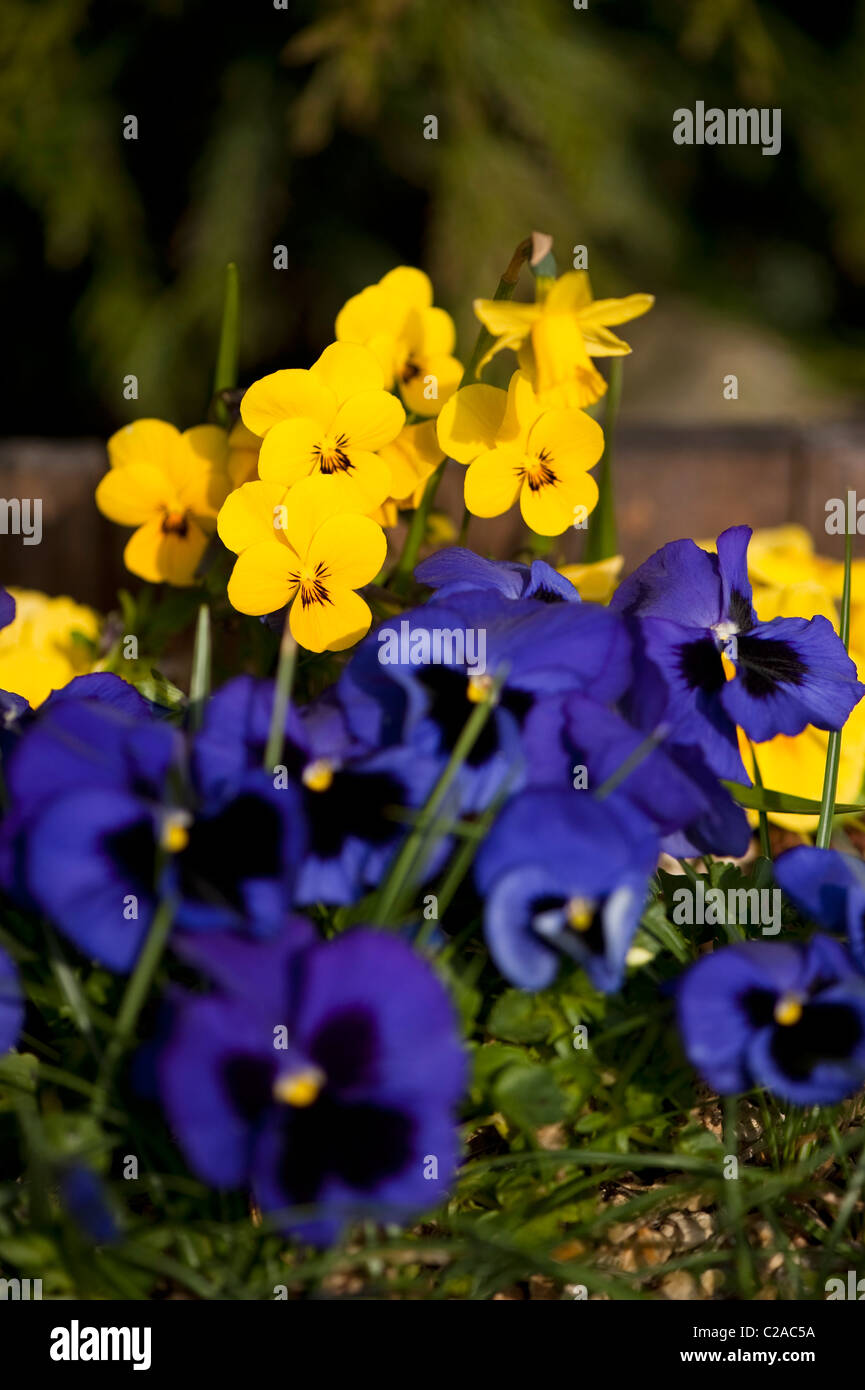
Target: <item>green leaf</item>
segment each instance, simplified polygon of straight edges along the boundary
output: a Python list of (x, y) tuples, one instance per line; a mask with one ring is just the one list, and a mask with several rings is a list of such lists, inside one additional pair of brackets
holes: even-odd
[(538, 996), (515, 990), (509, 990), (496, 1001), (491, 1011), (487, 1025), (489, 1033), (494, 1037), (514, 1042), (533, 1043), (547, 1041), (556, 1026), (555, 1019), (544, 1007)]
[[(822, 802), (771, 789), (745, 785), (725, 780), (723, 784), (741, 806), (750, 809), (792, 814), (820, 815)], [(865, 811), (865, 803), (834, 803), (833, 815), (853, 815)]]
[(493, 1092), (496, 1105), (515, 1125), (526, 1131), (533, 1131), (542, 1126), (562, 1120), (565, 1110), (565, 1100), (548, 1068), (542, 1066), (514, 1065), (506, 1068), (494, 1083)]

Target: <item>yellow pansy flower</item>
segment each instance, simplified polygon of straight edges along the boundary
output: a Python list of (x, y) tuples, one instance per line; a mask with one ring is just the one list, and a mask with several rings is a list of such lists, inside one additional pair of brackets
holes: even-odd
[(172, 425), (157, 419), (141, 419), (117, 431), (108, 442), (110, 470), (98, 484), (95, 497), (98, 508), (112, 521), (137, 528), (125, 547), (124, 562), (131, 572), (151, 582), (165, 581), (179, 587), (190, 586), (216, 524), (216, 516), (229, 488), (228, 466), (228, 438), (224, 430), (210, 424), (180, 432)]
[(576, 587), (582, 599), (603, 604), (608, 603), (616, 587), (624, 562), (624, 556), (618, 555), (592, 563), (578, 563), (566, 565), (559, 568), (558, 572)]
[(370, 513), (381, 526), (392, 528), (398, 524), (400, 509), (416, 508), (420, 504), (428, 479), (445, 457), (438, 443), (435, 420), (430, 420), (417, 424), (405, 426), (396, 440), (379, 452), (391, 469), (391, 496), (376, 510)]
[(479, 372), (496, 353), (507, 347), (517, 352), (520, 368), (528, 376), (541, 400), (548, 406), (583, 407), (599, 399), (606, 390), (606, 383), (590, 359), (594, 357), (627, 355), (632, 349), (609, 330), (610, 326), (627, 322), (649, 311), (655, 298), (647, 294), (635, 294), (619, 299), (594, 300), (587, 271), (570, 271), (558, 278), (533, 305), (503, 300), (478, 299), (474, 303), (475, 314), (496, 340), (481, 362)]
[(34, 707), (42, 703), (53, 690), (60, 689), (76, 676), (89, 672), (92, 668), (96, 645), (100, 635), (102, 620), (95, 611), (64, 596), (52, 597), (38, 591), (11, 588), (7, 591), (15, 599), (16, 609), (14, 621), (0, 631), (0, 688), (22, 696)]
[(420, 415), (435, 416), (459, 384), (464, 369), (454, 354), (455, 330), (452, 318), (443, 309), (433, 307), (433, 288), (429, 279), (421, 270), (402, 266), (390, 271), (376, 284), (368, 287), (348, 300), (336, 318), (335, 334), (338, 341), (365, 345), (373, 351), (381, 364), (388, 388), (396, 386), (408, 410)]
[(228, 436), (228, 471), (231, 487), (236, 489), (246, 482), (254, 480), (258, 477), (258, 461), (261, 444), (261, 439), (250, 431), (239, 418), (233, 426)]
[(312, 474), (326, 480), (335, 510), (371, 512), (390, 494), (391, 472), (377, 452), (395, 439), (405, 423), (405, 412), (397, 398), (384, 389), (384, 374), (373, 352), (362, 346), (336, 342), (326, 348), (312, 368), (282, 370), (260, 379), (247, 390), (240, 405), (243, 422), (255, 435), (264, 436), (259, 457), (259, 478), (289, 486)]
[(311, 651), (342, 650), (356, 643), (370, 629), (371, 611), (356, 589), (374, 580), (385, 560), (387, 545), (383, 530), (371, 518), (355, 513), (334, 513), (333, 500), (319, 478), (306, 478), (287, 491), (282, 485), (263, 481), (248, 483), (230, 495), (219, 515), (219, 535), (228, 548), (239, 554), (228, 584), (228, 599), (239, 612), (257, 616), (275, 612), (290, 603), (289, 627), (297, 643)]
[(507, 392), (481, 384), (462, 388), (445, 407), (438, 420), (438, 441), (448, 455), (469, 466), (465, 481), (465, 505), (472, 514), (489, 518), (506, 512), (519, 499), (521, 514), (530, 528), (541, 535), (559, 535), (591, 512), (598, 500), (598, 485), (587, 471), (600, 459), (604, 446), (603, 429), (584, 412), (576, 409), (545, 409), (522, 372), (513, 375)]

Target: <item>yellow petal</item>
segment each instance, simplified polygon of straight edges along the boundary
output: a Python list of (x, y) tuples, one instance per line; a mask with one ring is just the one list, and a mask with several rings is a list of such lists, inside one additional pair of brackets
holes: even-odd
[(446, 403), (438, 417), (437, 437), (443, 451), (458, 462), (466, 464), (492, 448), (503, 419), (507, 402), (507, 393), (499, 388), (481, 384), (461, 388)]
[(315, 451), (326, 437), (319, 423), (309, 417), (298, 417), (277, 423), (270, 429), (262, 442), (258, 465), (260, 478), (269, 482), (278, 482), (288, 486), (316, 470), (318, 456)]
[(194, 584), (196, 571), (208, 544), (208, 537), (193, 517), (187, 517), (185, 534), (163, 531), (161, 518), (151, 519), (134, 532), (127, 543), (124, 553), (124, 563), (131, 572), (152, 583), (166, 582), (178, 587), (188, 587)]
[(564, 465), (586, 469), (592, 467), (601, 457), (604, 447), (603, 430), (595, 420), (582, 410), (548, 410), (539, 415), (529, 433), (529, 452), (536, 455), (544, 449), (551, 457), (554, 471)]
[(592, 304), (592, 294), (589, 276), (586, 271), (569, 271), (557, 279), (551, 289), (544, 303), (544, 312), (554, 314), (575, 314), (584, 310)]
[(585, 371), (593, 370), (576, 318), (572, 315), (558, 314), (545, 314), (535, 325), (532, 332), (532, 345), (536, 375), (536, 390), (539, 395), (565, 382), (581, 369)]
[(368, 514), (381, 505), (391, 494), (391, 470), (383, 458), (367, 451), (352, 449), (347, 454), (350, 465), (350, 470), (330, 473), (316, 472), (308, 481), (313, 482), (318, 486), (323, 497), (327, 499), (327, 512), (332, 515), (341, 512)]
[[(463, 375), (463, 366), (455, 357), (445, 355), (426, 358), (421, 362), (419, 371), (408, 380), (400, 379), (399, 386), (402, 398), (408, 410), (421, 415), (437, 415), (456, 390)], [(434, 388), (437, 395), (428, 397), (428, 393)]]
[(522, 451), (525, 449), (532, 427), (543, 412), (543, 408), (536, 395), (530, 380), (522, 371), (512, 373), (509, 383), (507, 397), (507, 405), (503, 419), (496, 436), (497, 443), (512, 443)]
[(217, 526), (219, 537), (227, 548), (239, 554), (251, 546), (260, 542), (273, 539), (278, 508), (285, 502), (287, 489), (281, 484), (256, 480), (242, 486), (230, 494), (219, 512)]
[(528, 335), (533, 325), (541, 316), (541, 305), (517, 303), (508, 300), (477, 299), (472, 303), (475, 315), (494, 337), (505, 337), (520, 341)]
[(520, 494), (520, 510), (527, 525), (538, 534), (548, 536), (560, 535), (573, 525), (578, 513), (582, 519), (595, 508), (598, 498), (598, 486), (590, 473), (577, 472), (574, 476), (563, 479), (556, 485), (549, 485), (533, 489), (524, 481)]
[(431, 306), (433, 301), (433, 288), (429, 277), (422, 271), (414, 267), (400, 266), (387, 273), (379, 282), (379, 286), (393, 296), (405, 306), (422, 309)]
[[(338, 407), (351, 396), (362, 391), (381, 390), (384, 384), (382, 369), (374, 354), (367, 348), (354, 343), (336, 342), (327, 347), (311, 369), (313, 376), (331, 391)], [(309, 411), (295, 413), (314, 414)]]
[(623, 298), (595, 300), (579, 312), (580, 326), (586, 331), (627, 322), (643, 315), (651, 309), (654, 303), (654, 295), (637, 293)]
[(331, 591), (329, 603), (313, 602), (304, 607), (300, 595), (295, 599), (290, 612), (290, 630), (298, 644), (310, 651), (343, 650), (353, 645), (366, 635), (371, 624), (371, 612), (365, 601), (350, 589)]
[(373, 351), (377, 359), (385, 368), (385, 385), (389, 387), (393, 380), (387, 380), (387, 372), (392, 372), (395, 341), (401, 334), (407, 312), (406, 306), (382, 289), (379, 284), (367, 288), (348, 300), (337, 316), (335, 327), (336, 341), (364, 345)]
[(430, 420), (411, 426), (406, 426), (395, 441), (381, 450), (381, 457), (391, 469), (391, 494), (394, 499), (401, 501), (410, 497), (420, 482), (425, 481), (436, 467), (443, 461), (444, 455), (438, 443), (435, 420)]
[(258, 461), (261, 439), (255, 435), (243, 424), (242, 420), (237, 420), (229, 435), (228, 472), (232, 488), (238, 488), (245, 483), (258, 478)]
[(456, 336), (454, 323), (450, 315), (441, 308), (430, 308), (422, 310), (414, 310), (408, 316), (403, 335), (412, 353), (421, 360), (434, 355), (451, 355), (455, 346)]
[(174, 468), (174, 479), (181, 508), (188, 509), (200, 520), (215, 517), (229, 490), (228, 461), (228, 437), (226, 432), (217, 426), (205, 425), (186, 430), (182, 437), (182, 453)]
[(622, 554), (597, 562), (583, 564), (579, 563), (560, 567), (558, 572), (575, 586), (583, 599), (592, 602), (607, 603), (615, 590), (624, 562)]
[(227, 588), (229, 601), (237, 611), (254, 616), (258, 616), (277, 611), (290, 601), (297, 589), (300, 566), (299, 558), (288, 545), (273, 537), (245, 549), (235, 563)]
[(622, 356), (630, 354), (632, 350), (630, 346), (606, 328), (600, 327), (588, 329), (581, 325), (584, 342), (586, 349), (590, 356), (595, 357)]
[(168, 471), (181, 446), (181, 434), (172, 424), (156, 419), (147, 418), (138, 420), (118, 430), (109, 440), (107, 446), (111, 467), (124, 467), (130, 463), (145, 464), (164, 471)]
[(331, 517), (318, 528), (313, 537), (306, 556), (306, 565), (314, 570), (320, 563), (327, 574), (326, 585), (333, 583), (341, 587), (353, 589), (373, 581), (383, 565), (387, 550), (386, 538), (380, 526), (367, 516), (345, 514)]
[(334, 394), (320, 374), (301, 369), (286, 369), (267, 375), (250, 386), (241, 400), (241, 415), (243, 422), (254, 435), (263, 436), (279, 421), (299, 417), (315, 419), (324, 430), (328, 429), (336, 413), (338, 403)]
[(344, 437), (346, 450), (360, 449), (373, 452), (396, 439), (405, 422), (405, 411), (397, 398), (381, 389), (358, 391), (340, 406), (331, 432), (337, 439)]
[(481, 517), (491, 517), (500, 515), (508, 510), (516, 500), (521, 486), (521, 475), (522, 453), (503, 447), (482, 454), (470, 464), (465, 480), (465, 505), (472, 514)]
[(151, 464), (129, 462), (108, 472), (97, 485), (95, 498), (98, 509), (111, 520), (120, 524), (135, 526), (141, 525), (176, 500), (165, 472)]

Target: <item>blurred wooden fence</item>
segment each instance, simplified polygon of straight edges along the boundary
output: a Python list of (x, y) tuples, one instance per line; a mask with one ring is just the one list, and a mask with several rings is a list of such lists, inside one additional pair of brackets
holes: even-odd
[[(746, 523), (756, 528), (798, 521), (810, 529), (821, 552), (840, 556), (841, 540), (825, 533), (826, 501), (854, 489), (865, 499), (865, 421), (806, 426), (750, 425), (735, 427), (622, 426), (616, 444), (615, 477), (621, 545), (630, 568), (666, 541), (685, 536), (708, 538), (731, 524)], [(136, 583), (123, 568), (122, 551), (128, 532), (100, 517), (92, 493), (107, 464), (101, 442), (12, 439), (0, 443), (0, 499), (42, 498), (42, 536), (40, 545), (25, 545), (21, 536), (0, 534), (0, 583), (37, 588), (52, 594), (65, 593), (105, 611), (114, 605), (117, 587)], [(525, 541), (517, 513), (488, 522), (473, 519), (469, 539), (473, 548), (505, 558)], [(462, 515), (462, 467), (450, 465), (439, 493), (440, 502), (458, 522)], [(573, 532), (562, 538), (560, 549), (566, 559), (579, 559), (583, 533)]]

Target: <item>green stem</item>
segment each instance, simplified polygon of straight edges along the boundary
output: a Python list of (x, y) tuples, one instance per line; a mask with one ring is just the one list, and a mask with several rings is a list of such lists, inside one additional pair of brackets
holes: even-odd
[[(766, 811), (762, 809), (758, 811), (759, 833), (762, 854), (764, 858), (771, 859), (771, 847), (768, 818)], [(755, 750), (753, 743), (749, 739), (749, 744), (754, 770), (754, 779), (758, 787), (763, 790), (764, 786)]]
[(618, 554), (618, 542), (612, 469), (613, 461), (615, 428), (621, 399), (623, 371), (621, 356), (610, 359), (610, 370), (604, 420), (605, 445), (598, 473), (599, 500), (590, 517), (583, 560), (587, 563), (595, 563)]
[(263, 763), (265, 769), (272, 772), (281, 757), (285, 738), (285, 723), (293, 684), (297, 658), (297, 644), (290, 630), (290, 606), (286, 613), (279, 653), (279, 657), (270, 725)]
[[(409, 576), (413, 572), (426, 529), (426, 521), (441, 480), (447, 460), (445, 460), (429, 478), (419, 507), (415, 510), (403, 550), (392, 576), (394, 587), (397, 591), (407, 589)], [(510, 300), (513, 296), (522, 267), (532, 254), (533, 240), (530, 236), (518, 245), (507, 268), (501, 278), (493, 296), (494, 300)], [(480, 362), (496, 339), (483, 324), (479, 331), (474, 348), (461, 378), (458, 389), (476, 382)]]
[(115, 1023), (114, 1031), (106, 1049), (96, 1082), (94, 1108), (96, 1114), (101, 1114), (104, 1110), (109, 1090), (119, 1059), (128, 1046), (134, 1034), (139, 1015), (149, 992), (163, 953), (173, 922), (177, 905), (173, 898), (164, 898), (158, 905), (142, 949), (127, 985)]
[(211, 630), (209, 605), (205, 603), (200, 605), (197, 618), (190, 684), (189, 717), (190, 726), (193, 731), (200, 729), (204, 711), (211, 687)]
[[(828, 848), (831, 840), (843, 730), (836, 730), (829, 733), (820, 815), (815, 841), (817, 848)], [(840, 623), (840, 637), (846, 648), (849, 644), (851, 592), (852, 550), (852, 535), (848, 524), (845, 535), (844, 577)]]
[(478, 703), (463, 727), (444, 770), (435, 786), (414, 830), (408, 837), (393, 864), (381, 889), (376, 916), (379, 923), (385, 925), (398, 907), (407, 882), (428, 836), (436, 821), (445, 798), (458, 773), (473, 747), (492, 711), (504, 678), (502, 674), (494, 683), (488, 698)]
[(226, 267), (225, 275), (222, 320), (213, 385), (214, 409), (219, 424), (226, 428), (230, 425), (230, 412), (220, 393), (236, 388), (237, 383), (239, 356), (239, 279), (237, 265), (231, 261)]

